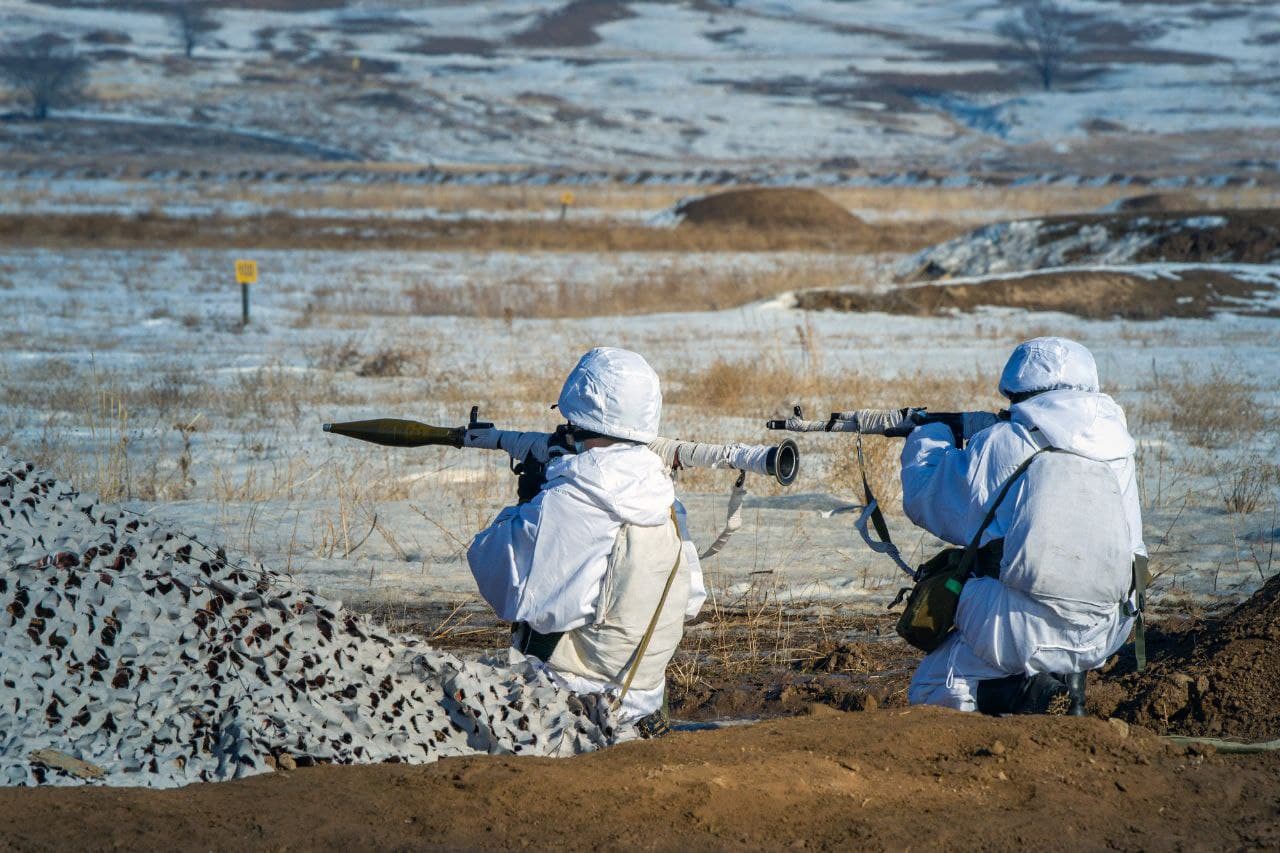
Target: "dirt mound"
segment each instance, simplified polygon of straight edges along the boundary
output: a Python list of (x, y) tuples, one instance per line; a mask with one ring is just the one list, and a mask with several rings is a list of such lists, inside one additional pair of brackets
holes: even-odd
[(820, 847), (824, 848), (1158, 849), (1272, 847), (1280, 843), (1276, 816), (1280, 755), (1228, 756), (1176, 747), (1144, 730), (1102, 720), (1050, 718), (994, 719), (924, 707), (853, 715), (816, 707), (811, 715), (716, 731), (685, 733), (567, 760), (495, 757), (450, 759), (428, 766), (314, 767), (241, 781), (161, 792), (134, 789), (0, 790), (0, 836), (13, 849), (155, 849), (266, 848), (357, 847), (363, 849), (548, 848), (667, 849)]
[(1269, 276), (1238, 277), (1227, 269), (1205, 267), (1155, 270), (1136, 269), (1132, 272), (1086, 269), (1048, 272), (962, 283), (914, 285), (883, 292), (814, 289), (796, 294), (801, 309), (888, 313), (925, 316), (957, 311), (971, 311), (981, 306), (1018, 308), (1030, 311), (1056, 311), (1093, 319), (1123, 318), (1133, 320), (1154, 320), (1172, 317), (1206, 317), (1218, 311), (1275, 315), (1280, 311), (1274, 299), (1279, 281)]
[(970, 277), (1069, 266), (1146, 263), (1236, 263), (1259, 264), (1280, 263), (1280, 210), (1262, 209), (1205, 210), (1194, 213), (1146, 209), (1006, 222), (987, 226), (914, 255), (897, 267), (898, 278), (906, 280)]
[(626, 3), (619, 0), (573, 0), (561, 8), (541, 14), (533, 25), (511, 37), (510, 42), (515, 46), (535, 48), (551, 48), (582, 47), (596, 44), (601, 41), (595, 27), (634, 16)]
[(1280, 739), (1280, 575), (1276, 575), (1239, 607), (1186, 633), (1142, 673), (1127, 673), (1119, 681), (1127, 698), (1119, 703), (1115, 713), (1160, 731), (1258, 741)]
[(1167, 212), (1200, 210), (1204, 207), (1194, 196), (1172, 193), (1154, 193), (1128, 197), (1120, 200), (1107, 212)]
[(794, 229), (837, 230), (853, 228), (863, 224), (861, 220), (817, 191), (809, 189), (768, 188), (734, 190), (707, 196), (681, 203), (676, 210), (685, 225)]

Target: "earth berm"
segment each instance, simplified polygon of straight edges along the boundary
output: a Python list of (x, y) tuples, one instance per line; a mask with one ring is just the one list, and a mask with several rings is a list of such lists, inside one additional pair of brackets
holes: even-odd
[(230, 782), (163, 791), (101, 788), (0, 790), (0, 845), (10, 849), (419, 849), (507, 847), (621, 849), (777, 848), (1100, 849), (1273, 848), (1280, 844), (1280, 753), (1225, 757), (1206, 747), (1179, 747), (1142, 728), (1095, 718), (990, 718), (925, 707), (848, 714), (815, 705), (807, 715), (715, 731), (684, 733), (570, 759), (475, 757), (448, 759), (426, 766), (320, 766)]

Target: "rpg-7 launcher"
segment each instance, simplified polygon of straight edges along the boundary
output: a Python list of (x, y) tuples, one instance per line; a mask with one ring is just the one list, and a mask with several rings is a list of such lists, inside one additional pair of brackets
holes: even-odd
[[(924, 408), (909, 407), (898, 409), (866, 409), (831, 413), (826, 420), (806, 420), (800, 407), (796, 405), (791, 416), (785, 419), (770, 420), (766, 423), (767, 429), (797, 432), (855, 432), (857, 439), (856, 453), (860, 469), (865, 500), (855, 526), (864, 542), (875, 552), (887, 555), (905, 572), (915, 577), (915, 570), (903, 560), (898, 548), (892, 541), (881, 510), (872, 492), (866, 473), (861, 438), (863, 434), (903, 437), (919, 426), (934, 423), (945, 423), (952, 432), (956, 445), (960, 446), (976, 433), (992, 425), (1005, 414), (997, 415), (986, 412), (930, 412)], [(867, 524), (874, 527), (879, 539), (872, 538)]]
[(770, 420), (765, 424), (769, 430), (785, 430), (795, 432), (841, 432), (902, 437), (918, 426), (941, 422), (950, 428), (958, 446), (976, 433), (994, 424), (1000, 416), (985, 412), (931, 412), (922, 407), (909, 407), (897, 409), (865, 409), (831, 413), (826, 420), (806, 420), (800, 407), (796, 405), (792, 416), (785, 419)]
[[(389, 418), (324, 424), (323, 430), (386, 446), (411, 447), (432, 445), (502, 450), (510, 456), (513, 464), (521, 463), (531, 457), (543, 464), (553, 458), (575, 452), (563, 429), (553, 433), (500, 430), (492, 424), (477, 421), (478, 407), (472, 407), (469, 425), (455, 428), (437, 427), (411, 420)], [(799, 452), (795, 442), (789, 438), (774, 446), (734, 444), (711, 444), (683, 441), (659, 437), (647, 446), (674, 470), (689, 468), (730, 469), (774, 477), (779, 484), (786, 486), (794, 481), (799, 471)]]

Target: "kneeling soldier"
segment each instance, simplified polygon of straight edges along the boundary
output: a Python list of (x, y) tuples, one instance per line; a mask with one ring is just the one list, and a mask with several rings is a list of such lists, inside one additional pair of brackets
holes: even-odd
[(1083, 712), (1084, 673), (1102, 664), (1127, 639), (1135, 610), (1134, 571), (1145, 571), (1145, 554), (1135, 474), (1134, 447), (1122, 409), (1099, 389), (1097, 369), (1090, 351), (1074, 341), (1050, 337), (1031, 340), (1016, 347), (1003, 371), (999, 390), (1011, 401), (1009, 416), (973, 436), (964, 449), (956, 447), (951, 430), (943, 424), (923, 425), (909, 433), (902, 455), (903, 504), (908, 517), (943, 540), (962, 545), (977, 537), (983, 565), (963, 584), (955, 617), (955, 631), (922, 661), (910, 685), (909, 701), (993, 713)]
[(683, 508), (675, 498), (673, 480), (660, 458), (645, 446), (658, 435), (662, 401), (658, 376), (639, 354), (616, 348), (595, 348), (584, 355), (565, 381), (557, 406), (566, 420), (574, 451), (546, 465), (543, 483), (522, 476), (521, 503), (506, 508), (471, 543), (467, 557), (481, 594), (500, 618), (514, 623), (513, 646), (540, 661), (558, 682), (579, 693), (608, 693), (616, 704), (618, 721), (634, 724), (643, 736), (665, 731), (665, 670), (682, 636), (684, 621), (696, 615), (705, 598), (700, 563), (685, 528)]

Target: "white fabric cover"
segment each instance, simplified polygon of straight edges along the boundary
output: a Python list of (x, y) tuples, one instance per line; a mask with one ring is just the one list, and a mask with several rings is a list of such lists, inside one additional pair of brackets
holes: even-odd
[[(674, 502), (681, 531), (684, 564), (689, 570), (689, 592), (682, 604), (687, 619), (696, 616), (706, 596), (696, 549), (690, 541), (683, 506), (675, 499), (672, 478), (661, 460), (645, 446), (612, 445), (554, 459), (547, 467), (547, 484), (531, 502), (503, 509), (488, 528), (475, 536), (468, 550), (468, 562), (481, 594), (502, 620), (527, 622), (540, 633), (570, 631), (593, 621), (615, 541), (623, 523), (644, 527), (669, 525), (669, 511)], [(624, 704), (621, 717), (635, 720), (659, 708), (663, 689), (646, 692), (632, 689)], [(580, 692), (603, 691), (605, 683), (561, 674), (563, 683)], [(670, 570), (670, 561), (660, 568)]]
[[(911, 520), (951, 544), (965, 545), (975, 533), (997, 491), (1018, 466), (1040, 446), (1048, 444), (1107, 464), (1094, 469), (1111, 472), (1119, 497), (1129, 554), (1145, 554), (1133, 455), (1135, 448), (1121, 408), (1103, 393), (1055, 389), (1011, 407), (1011, 418), (975, 435), (964, 450), (954, 447), (950, 430), (940, 423), (921, 427), (909, 434), (902, 452), (903, 506)], [(1062, 599), (1036, 599), (996, 579), (978, 579), (967, 582), (961, 596), (956, 633), (923, 661), (912, 683), (909, 700), (972, 710), (977, 680), (1024, 672), (1085, 670), (1099, 665), (1122, 644), (1131, 624), (1117, 604), (1102, 611), (1089, 607), (1063, 606)], [(1038, 526), (1059, 524), (1061, 509), (1028, 500), (1025, 479), (1014, 485), (981, 540), (1006, 537), (1005, 564), (1018, 567), (1022, 585), (1034, 591), (1035, 564), (1016, 542), (1015, 516), (1026, 508), (1028, 523)], [(1114, 498), (1110, 483), (1091, 476), (1088, 481), (1067, 488), (1071, 502), (1102, 506)], [(1077, 565), (1077, 572), (1097, 573), (1098, 565)], [(1110, 517), (1106, 523), (1112, 531), (1120, 524)], [(1104, 565), (1102, 587), (1109, 583)], [(1110, 542), (1111, 532), (1100, 536)]]
[(1001, 375), (999, 390), (1007, 398), (1015, 394), (1058, 389), (1069, 389), (1096, 392), (1100, 389), (1096, 364), (1089, 350), (1077, 342), (1062, 337), (1040, 337), (1022, 343), (1014, 349)]
[(641, 355), (628, 350), (600, 346), (584, 354), (564, 383), (557, 405), (563, 417), (572, 425), (608, 436), (640, 442), (647, 444), (658, 436), (661, 414), (662, 398), (658, 376)]
[(681, 539), (675, 525), (671, 522), (655, 528), (624, 524), (619, 531), (608, 565), (592, 622), (564, 634), (547, 663), (554, 671), (622, 686), (645, 634), (654, 616), (671, 573), (676, 568), (674, 579), (647, 649), (636, 670), (630, 690), (660, 691), (665, 683), (665, 669), (681, 638), (690, 588), (690, 570), (683, 560)]
[(1021, 591), (1066, 619), (1090, 623), (1112, 610), (1127, 596), (1131, 583), (1133, 554), (1120, 484), (1107, 464), (1069, 453), (1049, 452), (1038, 455), (1005, 499), (1013, 502), (1012, 521), (1006, 532), (1000, 580), (1005, 586)]

